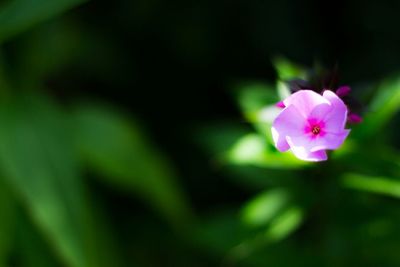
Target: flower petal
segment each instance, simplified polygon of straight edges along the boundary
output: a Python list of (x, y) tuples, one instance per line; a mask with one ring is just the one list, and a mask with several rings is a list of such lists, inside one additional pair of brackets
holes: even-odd
[(319, 122), (325, 119), (325, 118), (332, 110), (332, 106), (331, 104), (323, 103), (314, 107), (314, 108), (309, 115), (307, 119), (308, 119), (308, 121), (314, 120), (313, 121)]
[(324, 136), (316, 138), (314, 142), (313, 141), (312, 146), (310, 150), (311, 152), (315, 152), (320, 150), (324, 150), (328, 149), (331, 150), (339, 148), (341, 146), (348, 135), (350, 131), (346, 129), (339, 133), (333, 133), (327, 132), (329, 133), (324, 134)]
[(312, 151), (309, 149), (310, 141), (306, 138), (295, 138), (288, 136), (286, 137), (287, 141), (290, 146), (291, 150), (296, 157), (302, 160), (309, 161), (320, 161), (327, 160), (327, 156), (325, 151), (323, 150), (316, 151)]
[(328, 113), (324, 119), (325, 125), (325, 131), (333, 133), (341, 133), (343, 130), (345, 126), (347, 119), (347, 114), (348, 110), (345, 104), (344, 103), (336, 94), (329, 90), (325, 90), (323, 94), (323, 97), (327, 99), (331, 104), (332, 105), (332, 109), (330, 113)]
[(320, 151), (311, 152), (308, 157), (309, 162), (310, 161), (314, 161), (316, 162), (320, 161), (324, 161), (327, 160), (327, 155), (325, 150), (318, 150)]
[(294, 105), (304, 117), (307, 117), (311, 112), (314, 108), (316, 106), (323, 103), (329, 104), (329, 101), (325, 98), (319, 94), (313, 91), (309, 90), (301, 90), (293, 94), (284, 100), (284, 105), (287, 107), (291, 105)]
[(292, 105), (284, 109), (277, 117), (274, 121), (272, 127), (272, 134), (275, 145), (279, 151), (283, 152), (289, 149), (289, 144), (287, 143), (286, 136), (297, 136), (302, 135), (305, 123), (305, 118), (300, 115), (300, 113), (296, 107)]
[(284, 152), (288, 150), (290, 148), (288, 143), (287, 142), (283, 133), (279, 133), (276, 129), (277, 128), (272, 127), (272, 134), (274, 142), (276, 147), (280, 152)]
[(342, 144), (348, 135), (350, 130), (345, 129), (338, 133), (331, 133), (327, 132), (320, 136), (314, 137), (310, 135), (288, 136), (287, 139), (288, 143), (291, 148), (295, 147), (296, 150), (300, 151), (304, 150), (303, 154), (308, 154), (311, 152), (315, 152), (321, 150), (331, 150), (339, 148)]

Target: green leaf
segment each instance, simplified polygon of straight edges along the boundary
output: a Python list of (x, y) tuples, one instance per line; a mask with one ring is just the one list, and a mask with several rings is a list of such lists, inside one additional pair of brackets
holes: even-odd
[(22, 88), (32, 88), (37, 84), (41, 85), (43, 81), (47, 79), (49, 75), (53, 76), (75, 61), (82, 52), (83, 47), (86, 43), (85, 38), (87, 35), (82, 32), (80, 25), (73, 21), (64, 19), (65, 20), (57, 20), (41, 25), (19, 39), (16, 45), (18, 52), (16, 59), (17, 65), (15, 71), (24, 78), (18, 81)]
[(386, 177), (373, 176), (369, 176), (358, 174), (351, 173), (343, 175), (342, 182), (345, 187), (362, 191), (390, 196), (393, 197), (400, 198), (400, 180)]
[(206, 216), (196, 229), (194, 236), (196, 243), (213, 253), (219, 255), (227, 253), (231, 249), (254, 235), (247, 229), (243, 226), (237, 213), (235, 212), (224, 210), (210, 216)]
[(203, 151), (212, 157), (218, 155), (227, 150), (235, 143), (238, 138), (249, 132), (249, 128), (248, 125), (238, 124), (237, 121), (232, 122), (232, 123), (224, 121), (219, 121), (215, 122), (208, 122), (207, 125), (200, 127), (194, 129), (194, 137), (197, 143), (202, 149)]
[(254, 125), (257, 130), (262, 134), (266, 134), (272, 123), (274, 119), (279, 113), (280, 109), (275, 106), (279, 99), (275, 92), (274, 87), (268, 84), (260, 83), (250, 83), (239, 86), (235, 97), (244, 116), (248, 121)]
[(244, 116), (248, 122), (252, 123), (255, 129), (262, 135), (266, 136), (270, 144), (273, 144), (271, 130), (271, 128), (273, 121), (277, 116), (281, 110), (280, 108), (276, 107), (276, 104), (279, 100), (272, 85), (261, 83), (250, 83), (239, 86), (239, 90), (237, 91), (236, 98)]
[(268, 241), (277, 242), (287, 237), (299, 227), (303, 221), (303, 210), (297, 206), (293, 206), (288, 208), (272, 221), (270, 226), (265, 233)]
[(257, 230), (252, 230), (247, 226), (241, 223), (237, 216), (230, 214), (224, 214), (211, 218), (204, 222), (196, 233), (198, 243), (220, 254), (225, 254), (224, 260), (228, 263), (236, 263), (250, 257), (259, 251), (278, 242), (283, 240), (296, 230), (300, 226), (303, 221), (303, 210), (294, 204), (282, 209), (274, 216), (269, 221), (267, 225)]
[(299, 173), (291, 169), (273, 168), (268, 168), (256, 166), (246, 165), (238, 165), (230, 164), (225, 166), (221, 171), (227, 174), (232, 181), (243, 189), (249, 189), (251, 193), (255, 190), (264, 190), (269, 187), (274, 186), (282, 187), (291, 186), (298, 183), (300, 177)]
[(238, 86), (236, 97), (238, 103), (242, 111), (250, 117), (251, 117), (251, 114), (259, 112), (263, 108), (269, 105), (274, 104), (279, 100), (275, 93), (274, 86), (268, 84), (255, 82), (253, 83), (249, 83)]
[(291, 92), (287, 84), (288, 83), (286, 83), (282, 81), (278, 81), (277, 84), (277, 93), (279, 97), (280, 100), (284, 100), (285, 99), (291, 95)]
[(76, 218), (82, 217), (81, 198), (79, 187), (79, 177), (75, 163), (68, 140), (63, 132), (67, 132), (59, 123), (63, 120), (58, 121), (57, 112), (50, 106), (34, 97), (21, 99), (11, 105), (3, 105), (0, 114), (0, 164), (6, 178), (22, 200), (38, 227), (47, 235), (62, 258), (69, 266), (80, 267), (86, 265), (83, 253), (81, 234)]
[(10, 0), (3, 4), (0, 9), (0, 42), (3, 42), (9, 38), (34, 26), (46, 20), (56, 16), (86, 1), (87, 0)]
[(365, 145), (365, 142), (357, 142), (357, 139), (350, 139), (345, 142), (341, 148), (333, 153), (331, 159), (335, 161), (344, 169), (348, 169), (355, 173), (362, 173), (366, 175), (376, 176), (393, 177), (400, 176), (400, 157), (398, 152), (392, 148), (380, 143), (375, 143), (371, 140), (368, 140), (368, 146)]
[(160, 153), (138, 126), (132, 119), (128, 119), (112, 109), (98, 105), (83, 105), (78, 107), (75, 112), (76, 138), (83, 158), (92, 169), (100, 174), (104, 181), (122, 190), (136, 194), (152, 205), (155, 209), (177, 227), (185, 227), (192, 216), (188, 203), (176, 179), (176, 174), (166, 157)]
[(378, 132), (383, 130), (385, 126), (400, 109), (400, 77), (389, 79), (384, 81), (379, 85), (373, 98), (368, 111), (364, 117), (364, 121), (354, 129), (356, 136), (363, 138), (368, 138), (376, 136)]
[(307, 80), (307, 72), (305, 68), (299, 65), (295, 64), (287, 59), (282, 57), (278, 57), (273, 60), (273, 64), (277, 72), (278, 76), (278, 80), (276, 86), (277, 93), (281, 101), (291, 95), (290, 89), (288, 87), (285, 81), (293, 79), (300, 79)]
[(306, 77), (306, 72), (304, 68), (302, 66), (295, 64), (287, 59), (282, 57), (277, 57), (273, 60), (273, 64), (277, 72), (278, 76), (280, 80), (299, 79), (305, 79)]
[(253, 227), (257, 227), (265, 225), (270, 222), (287, 203), (289, 199), (289, 195), (287, 191), (283, 189), (272, 189), (274, 190), (269, 190), (262, 193), (253, 199), (248, 202), (244, 207), (242, 211), (242, 221), (247, 225)]
[[(287, 237), (297, 229), (303, 221), (303, 210), (298, 206), (291, 204), (282, 208), (277, 206), (286, 205), (284, 198), (286, 198), (284, 191), (275, 190), (277, 191), (270, 191), (270, 197), (261, 196), (259, 201), (263, 202), (262, 198), (270, 198), (270, 200), (282, 203), (270, 209), (266, 212), (259, 210), (257, 211), (263, 213), (259, 218), (259, 216), (249, 215), (255, 219), (250, 226), (260, 226), (264, 224), (261, 228), (255, 229), (250, 229), (247, 223), (244, 224), (236, 214), (231, 212), (221, 212), (216, 216), (210, 217), (200, 225), (198, 229), (195, 233), (196, 243), (201, 245), (213, 252), (226, 255), (224, 260), (228, 263), (236, 263), (250, 257), (255, 253), (268, 246), (271, 246)], [(246, 207), (242, 213), (242, 220), (245, 213), (246, 215)], [(249, 204), (253, 205), (257, 206), (259, 204)]]
[(52, 245), (54, 251), (66, 265), (72, 267), (119, 266), (117, 259), (108, 260), (108, 256), (113, 254), (112, 247), (102, 241), (102, 229), (96, 224), (87, 201), (77, 162), (77, 156), (73, 143), (72, 132), (66, 117), (52, 101), (43, 95), (29, 94), (20, 95), (18, 99), (11, 103), (3, 103), (0, 108), (0, 169), (11, 187), (16, 193), (18, 201), (22, 203), (32, 220), (41, 232)]
[(266, 140), (259, 135), (255, 134), (247, 134), (237, 141), (237, 143), (227, 152), (226, 157), (227, 161), (233, 164), (244, 165), (249, 165), (272, 168), (281, 168), (283, 169), (298, 168), (306, 165), (310, 163), (303, 161), (299, 160), (293, 156), (290, 152), (286, 152), (282, 153), (277, 151), (268, 144), (267, 144)]
[(46, 242), (46, 241), (29, 221), (28, 217), (21, 213), (18, 213), (18, 223), (16, 224), (17, 232), (16, 243), (16, 248), (18, 253), (18, 257), (24, 267), (55, 267), (60, 265), (60, 264), (51, 252), (51, 248)]
[(12, 248), (14, 244), (14, 234), (15, 230), (16, 218), (16, 207), (15, 198), (13, 194), (5, 182), (3, 176), (0, 181), (0, 267), (6, 266), (9, 259), (10, 253)]

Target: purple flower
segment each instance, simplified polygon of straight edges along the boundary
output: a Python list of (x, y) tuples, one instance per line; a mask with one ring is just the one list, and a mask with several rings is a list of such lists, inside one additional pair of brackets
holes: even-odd
[(348, 123), (357, 124), (362, 122), (363, 120), (361, 116), (355, 113), (350, 113), (348, 116)]
[(298, 159), (309, 161), (322, 161), (327, 159), (327, 155), (325, 150), (331, 150), (339, 148), (350, 132), (344, 128), (347, 120), (347, 108), (343, 101), (333, 92), (329, 90), (325, 90), (322, 95), (310, 90), (301, 90), (286, 98), (283, 102), (285, 107), (275, 119), (272, 126), (272, 133), (276, 148), (282, 152), (286, 151), (290, 149)]
[(280, 102), (276, 103), (276, 107), (281, 108), (285, 108), (285, 103), (284, 105), (283, 101), (278, 101)]
[(337, 96), (341, 98), (346, 96), (351, 92), (351, 88), (348, 86), (347, 85), (339, 87), (336, 91)]

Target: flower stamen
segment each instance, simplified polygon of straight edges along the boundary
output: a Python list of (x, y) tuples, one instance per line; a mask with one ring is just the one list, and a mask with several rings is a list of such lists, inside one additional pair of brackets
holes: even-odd
[(321, 130), (320, 126), (316, 125), (317, 126), (313, 126), (311, 131), (314, 135), (318, 135), (319, 134)]

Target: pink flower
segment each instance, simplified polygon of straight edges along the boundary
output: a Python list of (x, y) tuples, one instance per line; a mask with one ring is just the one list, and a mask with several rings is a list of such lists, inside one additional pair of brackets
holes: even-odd
[(331, 150), (339, 148), (350, 132), (344, 128), (347, 120), (347, 108), (343, 101), (333, 92), (329, 90), (325, 90), (322, 95), (310, 90), (301, 90), (286, 98), (283, 102), (285, 107), (275, 119), (272, 126), (272, 133), (276, 148), (282, 152), (286, 151), (290, 149), (298, 159), (309, 161), (322, 161), (327, 159), (327, 155), (325, 150)]

